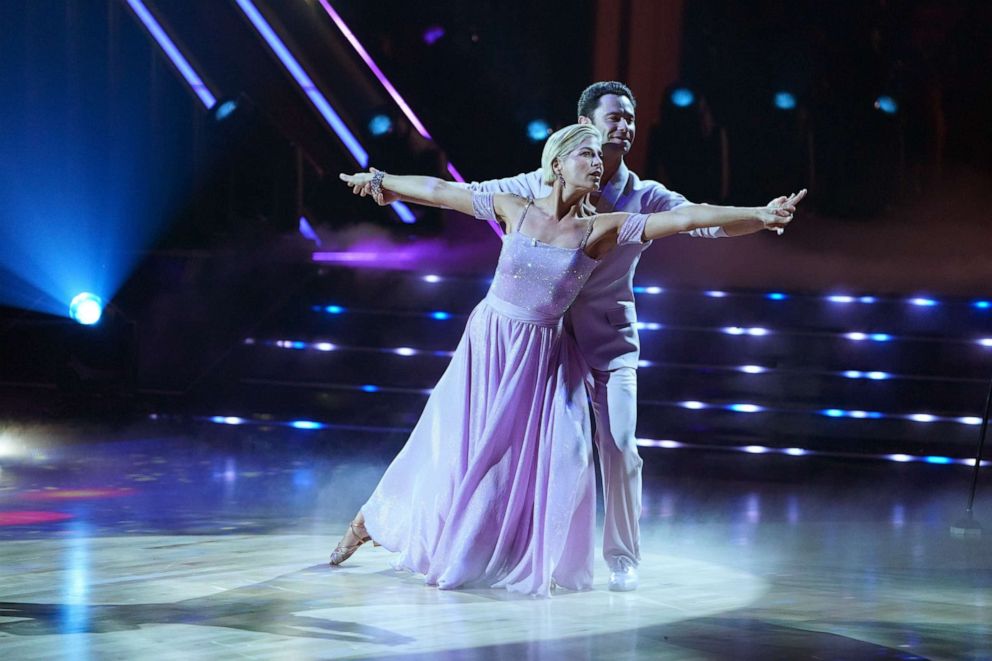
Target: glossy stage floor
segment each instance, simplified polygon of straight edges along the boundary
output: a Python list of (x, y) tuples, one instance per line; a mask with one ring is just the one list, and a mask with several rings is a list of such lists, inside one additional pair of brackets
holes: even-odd
[[(949, 525), (964, 512), (971, 469), (965, 466), (642, 447), (646, 461), (641, 588), (628, 594), (606, 590), (607, 568), (598, 561), (595, 588), (588, 592), (557, 591), (550, 599), (530, 599), (495, 590), (440, 591), (390, 567), (390, 553), (366, 547), (339, 569), (326, 566), (328, 552), (403, 440), (402, 433), (232, 426), (157, 420), (112, 429), (94, 422), (57, 425), (5, 423), (0, 433), (0, 648), (8, 659), (198, 658), (555, 659), (989, 659), (992, 654), (992, 536), (961, 540), (949, 536)], [(992, 495), (986, 487), (974, 508), (978, 519), (992, 529)]]

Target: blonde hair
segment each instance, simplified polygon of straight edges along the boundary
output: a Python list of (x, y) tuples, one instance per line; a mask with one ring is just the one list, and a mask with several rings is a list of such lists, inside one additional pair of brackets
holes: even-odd
[(543, 183), (550, 185), (555, 181), (556, 175), (552, 167), (554, 161), (569, 153), (578, 147), (581, 142), (590, 137), (594, 138), (598, 143), (602, 141), (602, 133), (591, 124), (572, 124), (556, 131), (547, 140), (543, 150), (541, 162), (542, 169), (541, 174)]

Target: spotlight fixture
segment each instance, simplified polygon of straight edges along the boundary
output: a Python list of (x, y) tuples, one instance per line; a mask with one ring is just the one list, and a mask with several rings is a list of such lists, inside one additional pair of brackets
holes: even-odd
[(96, 325), (100, 320), (103, 313), (103, 300), (98, 296), (88, 292), (83, 292), (74, 297), (70, 303), (69, 310), (69, 317), (83, 325)]

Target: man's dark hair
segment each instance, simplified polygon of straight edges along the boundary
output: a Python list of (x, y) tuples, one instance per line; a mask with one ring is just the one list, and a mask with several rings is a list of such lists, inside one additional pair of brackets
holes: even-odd
[(621, 96), (625, 96), (630, 99), (632, 104), (636, 109), (636, 100), (632, 92), (628, 86), (623, 83), (616, 81), (599, 81), (587, 87), (581, 94), (579, 98), (577, 115), (586, 117), (592, 119), (594, 111), (598, 105), (600, 97), (610, 94)]

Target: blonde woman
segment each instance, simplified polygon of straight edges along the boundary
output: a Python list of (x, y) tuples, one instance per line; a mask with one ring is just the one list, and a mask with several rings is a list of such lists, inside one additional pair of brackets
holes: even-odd
[(436, 178), (392, 175), (377, 171), (340, 176), (357, 191), (367, 186), (380, 201), (384, 190), (411, 202), (452, 208), (478, 218), (498, 221), (506, 234), (490, 291), (472, 313), (452, 360), (430, 397), (418, 424), (331, 556), (331, 565), (340, 564), (369, 539), (400, 555), (396, 565), (424, 574), (427, 584), (446, 589), (465, 587), (496, 587), (547, 597), (553, 584), (575, 590), (591, 588), (594, 550), (595, 502), (592, 445), (585, 383), (588, 373), (572, 337), (561, 329), (563, 316), (601, 257), (618, 245), (659, 238), (697, 227), (713, 227), (751, 219), (773, 229), (789, 223), (794, 206), (745, 208), (701, 206), (650, 215), (617, 213), (587, 216), (578, 211), (586, 194), (598, 189), (603, 172), (600, 131), (580, 123), (559, 130), (548, 138), (542, 157), (542, 175), (553, 191), (536, 201), (509, 194), (475, 193)]

